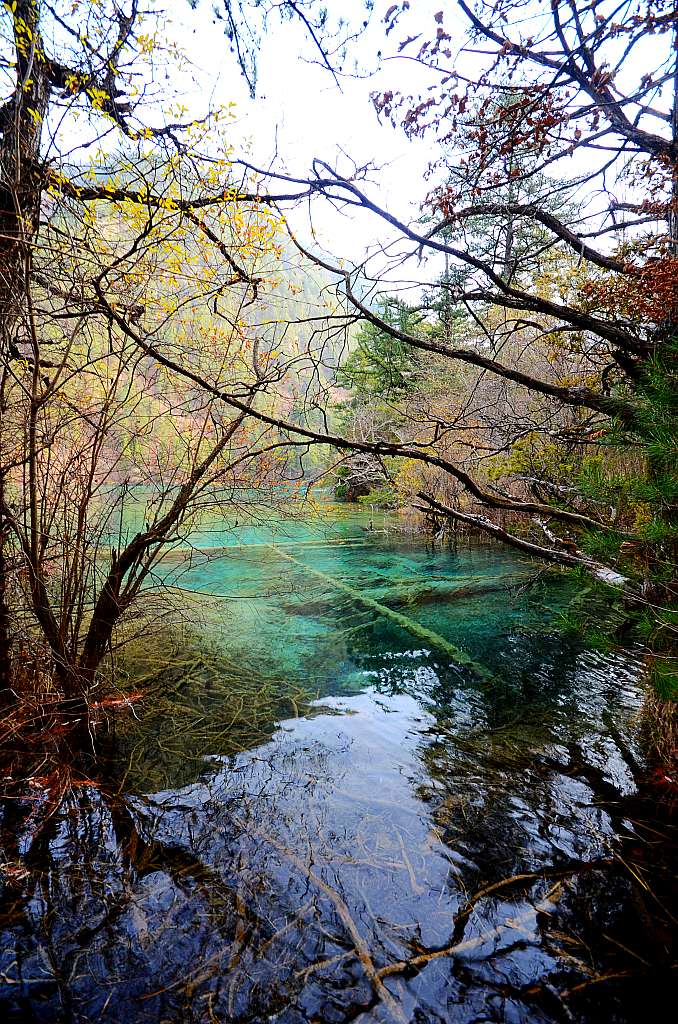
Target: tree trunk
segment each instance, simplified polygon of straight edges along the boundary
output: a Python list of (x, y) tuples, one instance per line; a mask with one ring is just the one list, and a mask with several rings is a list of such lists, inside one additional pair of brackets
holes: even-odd
[(27, 288), (26, 269), (30, 261), (31, 247), (38, 229), (43, 178), (40, 162), (40, 150), (43, 120), (46, 114), (49, 91), (49, 76), (39, 31), (39, 9), (34, 0), (19, 0), (14, 13), (14, 36), (18, 57), (16, 86), (13, 96), (0, 112), (0, 280), (0, 319), (4, 356), (11, 355), (16, 340), (17, 320), (23, 307)]
[(2, 510), (4, 499), (4, 476), (0, 471), (0, 707), (6, 707), (12, 705), (14, 698), (12, 687), (12, 649), (10, 625), (10, 617), (8, 605), (8, 569), (6, 553), (8, 534)]
[[(17, 53), (16, 84), (13, 96), (0, 110), (0, 364), (4, 368), (21, 354), (22, 324), (28, 288), (32, 249), (38, 230), (43, 180), (40, 158), (41, 133), (49, 95), (49, 75), (39, 30), (39, 6), (35, 0), (18, 0), (13, 15), (14, 39)], [(7, 603), (8, 575), (8, 529), (5, 517), (0, 514), (0, 704), (11, 702), (11, 620)], [(6, 497), (4, 474), (0, 479), (0, 506)], [(3, 444), (0, 436), (0, 459), (11, 446)], [(4, 417), (0, 415), (0, 431)]]

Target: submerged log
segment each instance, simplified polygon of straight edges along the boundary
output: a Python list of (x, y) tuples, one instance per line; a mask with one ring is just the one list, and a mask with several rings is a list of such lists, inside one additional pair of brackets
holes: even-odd
[(350, 596), (352, 600), (369, 608), (381, 616), (393, 622), (427, 645), (442, 652), (453, 662), (470, 671), (485, 681), (491, 681), (492, 675), (485, 667), (473, 660), (470, 656), (443, 637), (406, 616), (389, 608), (350, 586), (346, 583), (307, 565), (289, 553), (281, 550), (274, 545), (269, 545), (280, 557), (297, 565), (305, 571)]

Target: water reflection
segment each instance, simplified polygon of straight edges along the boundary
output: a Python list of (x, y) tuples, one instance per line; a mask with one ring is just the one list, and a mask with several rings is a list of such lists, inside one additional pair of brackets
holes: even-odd
[[(490, 683), (397, 635), (390, 624), (368, 616), (347, 642), (356, 608), (327, 595), (306, 612), (319, 634), (344, 636), (331, 662), (328, 646), (314, 645), (315, 666), (326, 665), (324, 701), (335, 713), (283, 719), (274, 734), (238, 754), (214, 748), (193, 761), (189, 773), (178, 759), (151, 759), (163, 733), (155, 716), (133, 777), (123, 769), (127, 744), (102, 738), (105, 756), (78, 764), (53, 749), (50, 764), (36, 765), (34, 782), (5, 803), (2, 824), (4, 856), (0, 910), (0, 1003), (7, 1021), (261, 1022), (633, 1021), (647, 1015), (647, 995), (668, 995), (675, 908), (669, 905), (672, 831), (636, 786), (640, 667), (630, 655), (598, 656), (567, 641), (553, 629), (531, 632), (528, 605), (508, 609), (505, 594), (492, 611), (483, 597), (484, 644), (470, 625), (465, 641), (493, 672)], [(420, 618), (462, 643), (463, 607), (445, 613), (432, 601)], [(365, 584), (377, 585), (368, 565), (353, 556)], [(196, 684), (182, 688), (182, 700), (195, 702)], [(466, 613), (476, 625), (480, 612), (466, 600)]]

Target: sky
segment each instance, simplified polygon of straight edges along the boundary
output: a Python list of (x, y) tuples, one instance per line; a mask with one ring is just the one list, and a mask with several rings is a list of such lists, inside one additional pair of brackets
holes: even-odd
[[(368, 28), (350, 48), (369, 76), (340, 76), (339, 86), (327, 69), (318, 65), (318, 54), (299, 20), (273, 24), (263, 38), (259, 55), (257, 97), (252, 101), (224, 33), (224, 23), (213, 15), (213, 3), (221, 0), (199, 0), (197, 10), (191, 11), (186, 0), (168, 0), (169, 30), (194, 60), (197, 83), (190, 86), (198, 103), (208, 97), (215, 103), (235, 102), (237, 114), (232, 137), (237, 149), (242, 147), (256, 165), (306, 176), (316, 156), (349, 175), (353, 165), (377, 164), (364, 191), (402, 220), (412, 221), (418, 218), (422, 201), (437, 182), (425, 176), (430, 161), (435, 154), (435, 143), (430, 136), (422, 140), (407, 138), (402, 130), (380, 122), (369, 93), (391, 89), (414, 94), (425, 90), (434, 80), (430, 74), (405, 58), (377, 61), (378, 50), (394, 50), (400, 37), (421, 28), (425, 39), (431, 39), (436, 30), (435, 11), (445, 8), (444, 27), (452, 34), (450, 64), (476, 73), (486, 58), (466, 51), (460, 59), (457, 52), (466, 40), (467, 19), (454, 16), (454, 7), (437, 0), (416, 0), (408, 14), (409, 21), (385, 39), (384, 13), (391, 7), (389, 0), (378, 0)], [(340, 255), (354, 265), (398, 236), (396, 231), (372, 214), (353, 211), (340, 215), (320, 199), (314, 203), (313, 226), (316, 240), (327, 254)], [(583, 150), (550, 171), (567, 179), (590, 170), (588, 154)], [(416, 259), (409, 260), (406, 273), (415, 286), (440, 272), (439, 259), (432, 255), (426, 267), (419, 267)], [(522, 29), (537, 28), (547, 8), (545, 0), (536, 0), (525, 5)], [(290, 213), (293, 228), (307, 243), (313, 240), (306, 207)], [(344, 0), (333, 6), (359, 25), (365, 15), (362, 0)], [(589, 185), (577, 198), (591, 210), (608, 201)], [(636, 58), (652, 68), (656, 43), (648, 39), (647, 45), (637, 51)], [(373, 260), (373, 272), (396, 282), (399, 271)], [(618, 183), (618, 199), (624, 199), (624, 183)]]
[[(305, 176), (317, 157), (349, 174), (353, 163), (379, 165), (371, 174), (370, 195), (405, 219), (416, 217), (427, 186), (423, 179), (431, 156), (430, 142), (408, 140), (402, 131), (380, 122), (370, 98), (370, 91), (393, 84), (397, 69), (390, 67), (368, 78), (342, 77), (338, 86), (329, 71), (314, 62), (316, 55), (298, 21), (278, 25), (262, 40), (256, 98), (252, 101), (223, 31), (223, 23), (213, 17), (210, 3), (201, 2), (195, 12), (190, 11), (186, 0), (170, 0), (168, 29), (195, 61), (199, 85), (196, 91), (216, 103), (236, 102), (236, 117), (231, 134), (237, 149), (242, 148), (254, 163)], [(339, 216), (325, 204), (315, 203), (314, 226), (318, 240), (330, 251), (357, 262), (378, 240), (396, 235), (373, 215)], [(373, 64), (383, 33), (383, 26), (376, 21), (355, 50)], [(291, 216), (295, 229), (304, 230), (309, 241), (307, 213), (301, 210)], [(400, 66), (396, 74), (401, 88), (405, 77)], [(361, 11), (360, 4), (355, 2), (356, 14)]]

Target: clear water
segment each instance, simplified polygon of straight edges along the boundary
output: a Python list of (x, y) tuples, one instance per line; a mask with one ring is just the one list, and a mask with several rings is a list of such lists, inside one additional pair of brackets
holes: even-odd
[[(0, 909), (0, 1004), (8, 1021), (245, 1022), (632, 1021), (670, 992), (674, 919), (666, 897), (673, 853), (671, 827), (637, 786), (641, 771), (642, 665), (631, 650), (602, 655), (563, 630), (559, 614), (573, 594), (573, 583), (498, 547), (430, 545), (392, 531), (387, 518), (327, 506), (312, 518), (255, 526), (208, 524), (190, 538), (196, 549), (176, 555), (163, 566), (170, 584), (205, 595), (187, 605), (197, 633), (245, 676), (250, 669), (313, 695), (312, 707), (271, 702), (265, 736), (236, 754), (228, 725), (242, 690), (220, 678), (219, 707), (207, 700), (204, 665), (182, 680), (174, 711), (163, 718), (137, 707), (138, 722), (108, 738), (94, 777), (52, 802), (36, 787), (4, 807), (4, 892)], [(204, 751), (196, 741), (195, 708), (226, 723)]]

